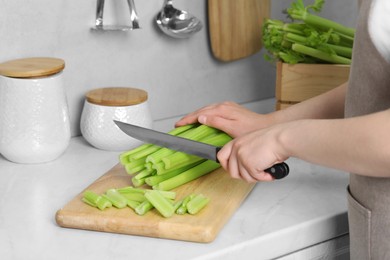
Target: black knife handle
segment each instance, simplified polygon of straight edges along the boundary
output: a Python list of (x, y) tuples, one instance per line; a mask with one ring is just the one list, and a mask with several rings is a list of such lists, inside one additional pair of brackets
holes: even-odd
[(285, 163), (284, 162), (276, 164), (269, 168), (264, 171), (268, 173), (270, 174), (276, 179), (281, 179), (285, 177), (289, 174), (289, 166)]

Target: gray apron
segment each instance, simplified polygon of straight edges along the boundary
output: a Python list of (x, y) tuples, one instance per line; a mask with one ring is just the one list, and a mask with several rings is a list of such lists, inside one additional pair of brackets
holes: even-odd
[[(367, 177), (350, 173), (350, 183), (348, 191), (348, 213), (350, 233), (350, 241), (351, 259), (390, 259), (390, 178), (379, 178)], [(351, 67), (349, 87), (346, 98), (345, 117), (351, 117), (368, 114), (390, 108), (390, 65), (383, 59), (374, 46), (368, 33), (367, 21), (371, 4), (371, 0), (362, 0), (360, 8), (360, 17), (355, 38), (353, 58), (353, 64)]]

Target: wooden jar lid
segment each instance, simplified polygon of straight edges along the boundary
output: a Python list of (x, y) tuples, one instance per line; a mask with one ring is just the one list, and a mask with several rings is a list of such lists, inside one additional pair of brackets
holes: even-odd
[(135, 88), (119, 87), (110, 87), (106, 88), (102, 88), (96, 89), (90, 91), (86, 94), (86, 98), (88, 102), (98, 105), (107, 106), (129, 106), (139, 104), (144, 102), (147, 100), (148, 96), (147, 92), (143, 90)]
[(36, 57), (34, 58), (27, 58), (8, 61), (0, 64), (0, 74), (7, 77), (24, 78), (39, 77), (52, 75), (57, 73), (63, 70), (65, 66), (64, 60), (56, 58), (44, 57)]

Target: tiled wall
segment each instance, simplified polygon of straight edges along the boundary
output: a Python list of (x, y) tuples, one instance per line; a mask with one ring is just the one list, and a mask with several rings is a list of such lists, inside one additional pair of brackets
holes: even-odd
[[(221, 63), (213, 58), (210, 50), (207, 26), (207, 0), (175, 0), (173, 4), (194, 14), (202, 20), (205, 26), (202, 31), (190, 39), (180, 40), (170, 38), (162, 34), (154, 23), (154, 17), (161, 7), (164, 0), (135, 0), (142, 29), (128, 32), (106, 32), (100, 33), (91, 31), (90, 27), (94, 25), (96, 0), (73, 1), (69, 0), (0, 0), (0, 62), (12, 59), (36, 56), (50, 56), (63, 58), (66, 63), (64, 77), (71, 118), (72, 134), (79, 135), (79, 121), (85, 93), (90, 89), (109, 86), (127, 86), (145, 89), (149, 94), (149, 102), (154, 120), (160, 120), (184, 114), (204, 105), (225, 100), (231, 100), (242, 103), (249, 103), (273, 97), (274, 91), (275, 70), (274, 66), (264, 61), (261, 53), (245, 59), (229, 63)], [(328, 0), (322, 14), (351, 26), (355, 23), (356, 10), (356, 0)], [(125, 0), (106, 0), (106, 10), (104, 18), (106, 23), (120, 22), (125, 24), (128, 12)], [(292, 1), (282, 0), (272, 0), (272, 18), (285, 17), (280, 13)]]

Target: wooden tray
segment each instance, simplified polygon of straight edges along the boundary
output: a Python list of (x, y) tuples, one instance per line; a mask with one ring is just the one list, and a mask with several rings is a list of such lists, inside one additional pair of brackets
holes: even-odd
[(340, 85), (348, 80), (350, 68), (350, 65), (330, 64), (289, 64), (278, 62), (277, 64), (276, 79), (276, 101), (277, 99), (276, 108), (277, 110), (286, 108), (292, 105), (303, 101), (324, 93)]
[[(63, 227), (98, 231), (163, 238), (207, 243), (214, 240), (222, 228), (231, 217), (255, 185), (239, 180), (232, 179), (222, 168), (215, 170), (215, 171), (176, 189), (178, 200), (183, 197), (192, 193), (201, 193), (210, 198), (210, 203), (200, 212), (196, 215), (175, 215), (170, 218), (163, 218), (155, 209), (140, 217), (129, 208), (120, 209), (112, 208), (102, 211), (84, 204), (81, 200), (83, 191), (56, 213), (56, 222)], [(125, 171), (122, 165), (118, 164), (86, 188), (98, 193), (102, 193), (109, 188), (117, 188), (131, 185), (131, 178)]]

